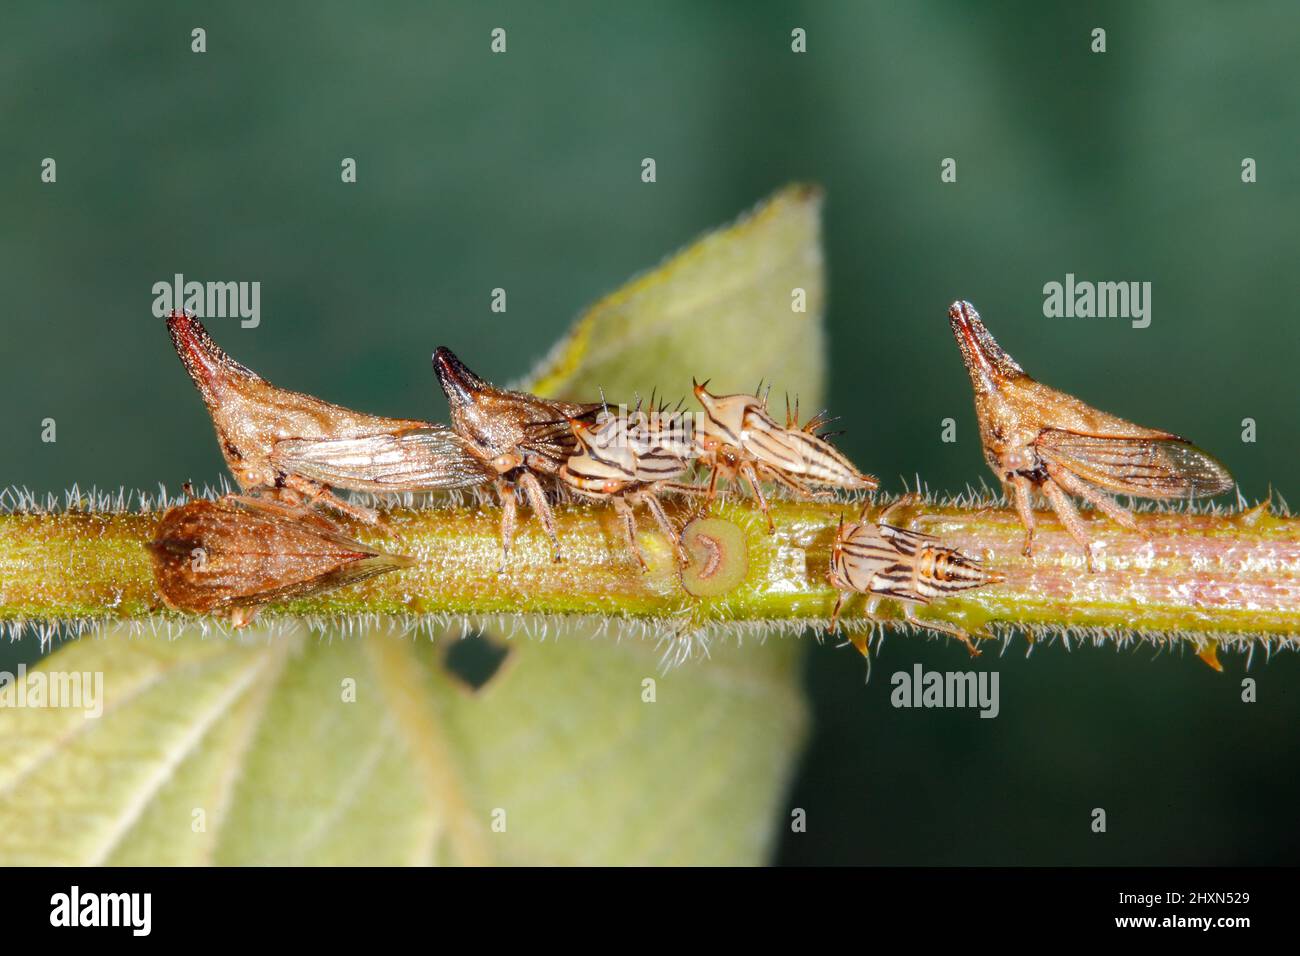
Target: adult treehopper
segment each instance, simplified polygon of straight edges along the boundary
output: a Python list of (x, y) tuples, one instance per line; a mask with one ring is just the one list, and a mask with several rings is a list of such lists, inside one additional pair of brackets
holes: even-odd
[(434, 371), (449, 402), (453, 430), (492, 475), (503, 510), (501, 525), (503, 558), (508, 557), (517, 523), (516, 485), (522, 492), (553, 544), (555, 562), (562, 558), (552, 511), (539, 476), (555, 478), (566, 461), (580, 449), (569, 422), (593, 423), (603, 404), (554, 401), (527, 393), (497, 388), (471, 371), (451, 350), (440, 346), (432, 356)]
[(327, 591), (416, 563), (413, 558), (385, 553), (345, 536), (320, 514), (301, 514), (291, 507), (269, 501), (231, 495), (215, 500), (197, 499), (169, 509), (161, 519), (150, 547), (157, 588), (165, 604), (172, 609), (195, 613), (225, 612), (237, 628), (249, 624), (263, 604)]
[(1078, 495), (1125, 528), (1142, 533), (1133, 514), (1105, 492), (1155, 499), (1195, 498), (1221, 494), (1233, 488), (1233, 479), (1222, 464), (1178, 435), (1137, 425), (1093, 408), (1076, 398), (1035, 381), (995, 342), (971, 304), (960, 300), (949, 307), (950, 322), (974, 388), (975, 405), (985, 457), (1016, 508), (1026, 531), (1024, 554), (1032, 555), (1034, 534), (1033, 491), (1042, 492), (1072, 537), (1084, 548), (1089, 568), (1094, 569), (1091, 537), (1080, 514), (1068, 495)]
[(386, 418), (353, 411), (307, 395), (275, 387), (233, 359), (216, 345), (200, 322), (188, 314), (173, 312), (166, 321), (174, 346), (209, 410), (223, 455), (242, 490), (293, 505), (321, 504), (373, 525), (378, 519), (375, 512), (345, 501), (331, 493), (330, 488), (377, 492), (430, 491), (490, 484), (494, 476), (449, 428), (422, 421)]

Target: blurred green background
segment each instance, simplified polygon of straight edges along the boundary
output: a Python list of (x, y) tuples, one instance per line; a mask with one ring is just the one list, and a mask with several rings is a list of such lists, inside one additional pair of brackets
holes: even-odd
[[(1294, 62), (1300, 14), (1294, 3), (995, 4), (808, 3), (200, 4), (47, 2), (0, 12), (0, 282), (8, 305), (0, 322), (0, 482), (44, 490), (213, 482), (224, 470), (209, 424), (152, 310), (152, 283), (172, 277), (262, 282), (262, 327), (212, 320), (216, 339), (274, 382), (372, 412), (441, 419), (447, 411), (427, 365), (434, 345), (449, 344), (489, 379), (522, 375), (583, 306), (792, 179), (825, 185), (833, 409), (849, 430), (841, 446), (894, 490), (915, 474), (940, 491), (990, 479), (978, 448), (968, 383), (944, 316), (951, 299), (972, 299), (999, 340), (1034, 375), (1117, 414), (1188, 435), (1230, 464), (1246, 496), (1297, 496), (1295, 262), (1300, 203), (1300, 75)], [(957, 646), (891, 636), (868, 684), (853, 652), (811, 645), (805, 661), (816, 730), (788, 803), (808, 811), (808, 832), (783, 837), (778, 861), (888, 864), (1295, 863), (1299, 855), (1300, 658), (1255, 656), (1259, 703), (1239, 702), (1245, 659), (1227, 655), (1222, 676), (1185, 654), (1047, 646), (1025, 659), (1023, 641), (974, 665), (1001, 671), (1001, 715), (891, 709), (888, 676), (897, 669), (967, 667)], [(1070, 271), (1081, 279), (1151, 281), (1153, 324), (1142, 331), (1119, 319), (1045, 319), (1041, 288)], [(29, 641), (0, 648), (0, 667), (37, 656)], [(508, 54), (489, 53), (489, 31), (507, 28)], [(1109, 833), (1089, 831), (1091, 808), (1108, 810)], [(508, 289), (508, 313), (489, 312), (490, 290)], [(341, 158), (357, 158), (358, 183), (340, 183)], [(39, 162), (57, 159), (58, 184), (41, 184)], [(701, 375), (726, 367), (726, 355), (700, 355)], [(1240, 182), (1242, 158), (1258, 161), (1258, 184)], [(207, 54), (189, 52), (194, 26), (207, 29)], [(1089, 52), (1091, 29), (1107, 29), (1107, 53)], [(807, 30), (808, 53), (790, 52), (791, 28)], [(944, 157), (958, 160), (957, 184), (939, 182)], [(656, 158), (658, 182), (640, 182), (641, 158)], [(957, 420), (958, 443), (939, 441), (945, 417)], [(57, 443), (39, 440), (44, 417), (57, 420)], [(1258, 442), (1241, 442), (1245, 417), (1257, 421)]]

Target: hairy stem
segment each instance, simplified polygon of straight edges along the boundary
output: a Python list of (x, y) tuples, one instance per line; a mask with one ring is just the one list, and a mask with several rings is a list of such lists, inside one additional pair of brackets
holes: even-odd
[[(679, 628), (738, 622), (765, 624), (825, 623), (836, 596), (825, 582), (830, 550), (841, 517), (854, 518), (857, 504), (774, 502), (775, 533), (769, 534), (761, 514), (744, 502), (714, 505), (704, 536), (692, 542), (687, 591), (667, 540), (643, 527), (639, 540), (650, 569), (644, 572), (625, 544), (612, 509), (572, 506), (556, 509), (565, 562), (553, 563), (550, 545), (533, 520), (526, 520), (502, 574), (497, 509), (449, 507), (391, 510), (389, 539), (353, 526), (355, 536), (386, 550), (416, 557), (419, 564), (349, 587), (267, 608), (265, 615), (440, 614), (524, 614), (589, 615), (661, 621)], [(905, 522), (964, 550), (1006, 575), (1006, 581), (922, 607), (918, 617), (954, 623), (975, 632), (995, 628), (1108, 630), (1116, 636), (1163, 636), (1244, 642), (1300, 636), (1300, 519), (1273, 513), (1264, 506), (1233, 514), (1168, 512), (1141, 514), (1142, 536), (1091, 515), (1097, 546), (1097, 572), (1088, 573), (1081, 553), (1050, 513), (1042, 512), (1034, 559), (1022, 557), (1023, 531), (1012, 512), (957, 503), (916, 503)], [(0, 514), (0, 622), (43, 625), (87, 619), (130, 620), (156, 615), (184, 618), (163, 608), (155, 589), (148, 544), (160, 513), (82, 513)], [(850, 599), (842, 615), (846, 627), (867, 627), (861, 599)], [(903, 609), (885, 601), (877, 613), (886, 621), (900, 621)], [(735, 586), (697, 585), (732, 580)]]

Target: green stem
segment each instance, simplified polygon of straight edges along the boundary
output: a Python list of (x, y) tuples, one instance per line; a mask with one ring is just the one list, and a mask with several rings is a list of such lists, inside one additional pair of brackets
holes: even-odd
[[(448, 614), (479, 615), (551, 614), (632, 618), (680, 627), (732, 623), (825, 625), (835, 597), (825, 581), (830, 549), (841, 516), (856, 517), (852, 504), (778, 502), (773, 504), (774, 534), (749, 503), (717, 504), (711, 514), (740, 528), (741, 535), (708, 534), (709, 581), (724, 581), (737, 542), (744, 542), (747, 571), (732, 589), (693, 585), (688, 592), (665, 539), (643, 527), (640, 541), (651, 570), (643, 572), (623, 542), (612, 509), (583, 506), (558, 507), (557, 519), (566, 561), (556, 564), (535, 521), (525, 520), (505, 572), (500, 574), (499, 511), (489, 508), (398, 509), (389, 513), (390, 539), (353, 527), (353, 534), (383, 549), (418, 558), (418, 565), (334, 591), (270, 607), (264, 615)], [(1103, 629), (1114, 636), (1185, 637), (1243, 642), (1300, 636), (1300, 520), (1258, 508), (1234, 514), (1145, 513), (1139, 516), (1145, 537), (1093, 516), (1098, 570), (1089, 574), (1080, 551), (1049, 513), (1042, 513), (1034, 560), (1021, 556), (1023, 533), (1015, 516), (1004, 510), (956, 504), (918, 503), (907, 522), (980, 559), (1007, 576), (1006, 582), (957, 595), (920, 610), (920, 617), (952, 622), (975, 632), (988, 627), (1051, 630)], [(0, 514), (0, 622), (48, 625), (71, 620), (138, 620), (152, 615), (185, 618), (161, 607), (146, 546), (152, 538), (159, 513)], [(849, 600), (844, 613), (845, 625), (865, 627), (862, 600)], [(878, 611), (883, 620), (898, 621), (903, 609), (885, 601)]]

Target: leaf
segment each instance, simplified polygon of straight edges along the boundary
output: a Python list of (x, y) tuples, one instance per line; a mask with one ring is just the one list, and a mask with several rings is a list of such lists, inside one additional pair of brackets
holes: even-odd
[[(405, 863), (608, 864), (755, 864), (766, 859), (808, 717), (799, 687), (798, 645), (789, 640), (714, 641), (709, 657), (660, 673), (661, 649), (653, 639), (596, 636), (587, 625), (565, 625), (556, 640), (512, 639), (506, 664), (481, 691), (471, 692), (442, 666), (449, 639), (436, 642), (378, 627), (360, 637), (315, 637), (299, 629), (251, 630), (236, 639), (202, 639), (193, 629), (172, 642), (112, 631), (102, 639), (71, 642), (41, 662), (33, 674), (102, 673), (104, 714), (88, 719), (81, 710), (0, 706), (0, 864), (396, 864)], [(535, 376), (536, 389), (560, 397), (685, 391), (691, 376), (714, 377), (719, 388), (747, 388), (763, 376), (817, 406), (823, 385), (820, 195), (816, 189), (791, 186), (733, 226), (715, 232), (588, 310)], [(807, 313), (790, 309), (795, 288), (806, 290)], [(355, 680), (355, 703), (343, 700), (346, 680)], [(17, 687), (0, 690), (0, 704), (11, 704)]]
[[(714, 380), (716, 391), (752, 390), (761, 379), (775, 383), (777, 391), (800, 392), (806, 408), (820, 408), (825, 374), (824, 330), (824, 268), (820, 236), (821, 190), (814, 186), (790, 185), (735, 223), (709, 234), (589, 308), (522, 386), (544, 396), (587, 401), (602, 386), (609, 395), (649, 395), (652, 389), (667, 398), (690, 394), (691, 377)], [(804, 290), (805, 312), (792, 309), (796, 289)]]
[[(715, 649), (713, 660), (661, 676), (653, 643), (515, 640), (506, 668), (481, 692), (470, 694), (442, 669), (441, 649), (427, 641), (380, 630), (361, 638), (323, 642), (300, 631), (249, 640), (130, 638), (121, 633), (71, 644), (42, 662), (34, 673), (97, 671), (104, 673), (104, 716), (88, 720), (80, 710), (5, 709), (0, 771), (5, 826), (0, 829), (0, 864), (406, 864), (429, 863), (590, 864), (711, 864), (759, 862), (769, 850), (774, 817), (806, 719), (791, 673), (795, 647), (788, 642)], [(643, 702), (643, 680), (656, 680), (656, 702)], [(344, 680), (355, 679), (356, 701), (343, 702)], [(492, 830), (496, 810), (504, 811), (505, 832)]]

